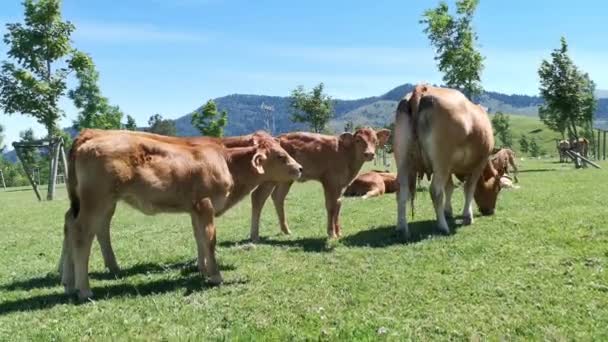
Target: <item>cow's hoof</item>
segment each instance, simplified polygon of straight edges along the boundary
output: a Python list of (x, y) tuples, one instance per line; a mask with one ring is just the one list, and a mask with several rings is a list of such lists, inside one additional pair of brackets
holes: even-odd
[(80, 302), (84, 302), (92, 298), (93, 296), (93, 292), (90, 290), (79, 290), (78, 293), (78, 299)]
[(445, 217), (449, 219), (453, 219), (453, 212), (451, 211), (446, 211), (448, 210), (444, 211), (444, 213)]
[(463, 216), (463, 225), (468, 226), (466, 225), (471, 225), (473, 222), (473, 220), (471, 216)]
[(213, 286), (218, 286), (222, 284), (223, 283), (223, 279), (221, 275), (219, 274), (211, 276), (208, 279), (208, 283)]
[(291, 232), (289, 228), (286, 228), (281, 230), (284, 235), (291, 235)]

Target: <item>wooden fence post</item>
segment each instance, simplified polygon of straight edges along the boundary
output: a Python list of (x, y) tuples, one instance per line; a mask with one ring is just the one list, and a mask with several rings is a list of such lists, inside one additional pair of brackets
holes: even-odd
[(18, 157), (25, 171), (26, 175), (32, 186), (39, 201), (42, 201), (41, 195), (40, 195), (37, 184), (35, 182), (32, 178), (32, 176), (30, 173), (30, 171), (24, 163), (23, 154), (22, 156), (21, 152), (14, 142), (13, 146)]

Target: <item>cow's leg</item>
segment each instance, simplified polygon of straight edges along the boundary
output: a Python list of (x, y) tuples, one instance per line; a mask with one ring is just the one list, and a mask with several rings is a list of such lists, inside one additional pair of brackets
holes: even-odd
[(397, 179), (398, 177), (399, 188), (396, 195), (397, 207), (397, 216), (398, 214), (396, 230), (406, 238), (409, 238), (410, 233), (409, 232), (407, 220), (407, 202), (410, 196), (408, 183), (409, 181), (406, 166), (401, 163), (397, 165), (398, 167), (398, 172)]
[(451, 201), (454, 188), (453, 180), (451, 174), (448, 178), (445, 188), (445, 216), (449, 218), (453, 218), (453, 212), (452, 205)]
[(434, 173), (430, 188), (430, 193), (436, 213), (437, 221), (438, 228), (445, 233), (449, 233), (450, 231), (445, 216), (444, 190), (447, 183), (447, 179), (450, 175), (449, 173), (440, 169), (435, 169)]
[(340, 190), (336, 190), (330, 183), (323, 182), (322, 184), (324, 189), (326, 209), (327, 211), (327, 233), (329, 238), (337, 238), (339, 235), (339, 229), (337, 226), (337, 217), (338, 217), (341, 205), (340, 196)]
[(463, 212), (463, 225), (469, 225), (473, 223), (473, 211), (472, 206), (473, 202), (473, 198), (477, 184), (482, 172), (485, 165), (483, 165), (475, 170), (473, 172), (466, 180), (463, 187), (465, 199), (464, 203)]
[[(81, 207), (80, 212), (73, 225), (68, 227), (69, 242), (71, 249), (73, 261), (75, 287), (78, 291), (78, 296), (80, 300), (84, 300), (93, 296), (89, 283), (88, 271), (89, 261), (92, 243), (95, 236), (111, 218), (115, 203), (109, 203), (104, 200), (103, 196), (96, 196), (93, 198), (81, 199)], [(64, 284), (68, 290), (70, 285)]]
[(362, 198), (365, 199), (373, 197), (380, 196), (381, 194), (381, 190), (378, 188), (373, 188), (373, 189), (369, 191), (364, 195), (363, 194)]
[(110, 214), (106, 218), (105, 222), (100, 222), (101, 226), (97, 233), (97, 239), (100, 247), (104, 262), (104, 264), (110, 273), (115, 274), (115, 275), (119, 273), (120, 269), (117, 263), (115, 255), (111, 244), (110, 227), (111, 219), (115, 211), (116, 206), (115, 203), (110, 210)]
[(514, 179), (515, 183), (516, 183), (520, 182), (518, 180), (517, 174), (518, 176), (518, 169), (515, 163), (514, 158), (511, 157), (509, 161), (513, 170)]
[(252, 213), (250, 233), (250, 240), (253, 242), (259, 242), (259, 232), (260, 218), (262, 210), (267, 199), (275, 188), (276, 183), (268, 182), (260, 185), (253, 191), (251, 195), (252, 207)]
[(274, 191), (272, 193), (272, 198), (277, 214), (279, 220), (280, 228), (283, 233), (288, 235), (291, 234), (286, 218), (285, 211), (285, 200), (289, 192), (293, 182), (287, 182), (285, 183), (280, 183), (276, 186)]
[(223, 281), (215, 256), (216, 231), (214, 223), (214, 209), (210, 199), (205, 199), (200, 201), (196, 207), (196, 211), (192, 215), (192, 223), (197, 246), (198, 258), (197, 264), (200, 272), (204, 275), (208, 276), (208, 282), (213, 285), (220, 285)]
[(60, 278), (65, 290), (65, 293), (69, 295), (75, 292), (74, 271), (74, 264), (72, 251), (71, 236), (75, 219), (72, 214), (72, 210), (69, 208), (65, 215), (64, 232), (64, 236), (62, 250), (60, 259), (59, 274)]

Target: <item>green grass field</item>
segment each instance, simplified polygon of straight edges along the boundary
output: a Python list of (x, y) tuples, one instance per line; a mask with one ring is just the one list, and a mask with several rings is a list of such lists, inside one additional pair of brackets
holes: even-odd
[[(240, 340), (377, 340), (450, 340), (608, 340), (608, 170), (579, 169), (549, 161), (519, 161), (521, 189), (502, 192), (495, 217), (478, 217), (472, 226), (458, 228), (450, 237), (434, 234), (432, 208), (428, 193), (419, 193), (415, 220), (411, 221), (414, 239), (403, 244), (394, 233), (396, 210), (393, 194), (369, 200), (345, 199), (342, 212), (343, 239), (327, 243), (325, 236), (325, 215), (321, 189), (317, 182), (296, 185), (288, 198), (288, 215), (294, 235), (281, 237), (271, 203), (264, 210), (261, 233), (266, 238), (254, 248), (247, 243), (250, 205), (248, 199), (218, 220), (218, 255), (226, 284), (215, 288), (206, 287), (194, 269), (195, 247), (189, 218), (184, 215), (144, 216), (121, 204), (112, 225), (114, 245), (123, 274), (116, 280), (105, 271), (97, 244), (92, 251), (91, 282), (97, 300), (79, 305), (70, 302), (64, 295), (55, 271), (62, 240), (62, 218), (67, 206), (64, 188), (58, 201), (38, 203), (27, 188), (0, 192), (0, 303), (0, 341), (39, 340), (201, 340), (217, 339)], [(454, 196), (456, 211), (462, 207), (462, 192), (458, 189)]]
[(557, 155), (555, 139), (561, 139), (559, 134), (550, 130), (541, 122), (539, 118), (535, 117), (516, 115), (509, 115), (514, 146), (513, 145), (513, 150), (520, 153), (520, 147), (519, 140), (522, 135), (526, 135), (528, 139), (535, 138), (540, 148), (546, 155), (555, 156)]

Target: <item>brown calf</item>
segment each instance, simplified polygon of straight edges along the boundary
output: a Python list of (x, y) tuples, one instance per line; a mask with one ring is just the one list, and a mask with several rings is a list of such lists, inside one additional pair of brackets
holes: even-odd
[(436, 214), (439, 229), (446, 233), (450, 231), (444, 214), (451, 214), (452, 174), (464, 181), (465, 203), (463, 213), (463, 221), (464, 225), (473, 223), (472, 202), (474, 198), (482, 214), (489, 215), (494, 212), (497, 195), (500, 190), (502, 174), (489, 162), (489, 157), (494, 145), (492, 126), (487, 114), (483, 108), (470, 102), (463, 94), (456, 90), (425, 85), (417, 85), (413, 93), (407, 95), (399, 104), (396, 114), (394, 148), (400, 187), (397, 198), (398, 215), (397, 229), (407, 237), (409, 233), (406, 216), (406, 200), (415, 194), (416, 177), (422, 174), (432, 175), (430, 191)]
[[(362, 128), (353, 133), (343, 133), (339, 137), (310, 133), (300, 132), (284, 134), (278, 137), (281, 146), (301, 164), (304, 169), (301, 181), (317, 180), (323, 185), (327, 215), (327, 233), (329, 237), (334, 238), (340, 236), (339, 214), (341, 206), (340, 199), (344, 191), (357, 175), (364, 162), (374, 160), (376, 145), (384, 145), (390, 136), (390, 130), (384, 129), (377, 131), (370, 128)], [(252, 194), (252, 216), (250, 237), (252, 241), (259, 241), (259, 226), (260, 214), (266, 200), (271, 194), (279, 220), (281, 231), (286, 234), (290, 233), (285, 217), (284, 206), (285, 199), (294, 181), (287, 182), (270, 182), (260, 185)]]
[(67, 293), (77, 290), (80, 300), (92, 296), (88, 278), (88, 262), (93, 238), (100, 232), (109, 232), (109, 226), (117, 201), (122, 200), (143, 213), (151, 215), (163, 212), (190, 213), (198, 252), (198, 267), (202, 274), (207, 275), (211, 284), (218, 284), (223, 281), (215, 258), (215, 232), (214, 217), (219, 216), (248, 194), (261, 183), (269, 181), (292, 181), (301, 175), (302, 168), (270, 135), (260, 134), (255, 138), (255, 146), (228, 148), (211, 141), (195, 143), (188, 139), (170, 138), (152, 134), (123, 131), (84, 130), (76, 139), (70, 152), (70, 176), (68, 180), (68, 189), (71, 205), (66, 213), (62, 281)]
[(352, 182), (344, 192), (344, 196), (360, 196), (364, 199), (382, 195), (386, 193), (393, 193), (397, 191), (398, 187), (397, 178), (396, 174), (383, 171), (374, 170), (360, 175)]
[[(154, 136), (156, 140), (172, 144), (185, 144), (189, 146), (197, 146), (201, 144), (206, 144), (211, 142), (219, 144), (229, 148), (238, 147), (254, 147), (258, 141), (271, 137), (266, 132), (260, 131), (249, 135), (217, 138), (211, 137), (174, 137), (159, 135)], [(96, 235), (104, 261), (105, 265), (111, 273), (118, 274), (119, 268), (111, 243), (110, 226), (108, 225), (106, 230), (98, 231)], [(124, 131), (100, 131), (90, 130), (86, 135), (90, 137), (96, 134), (106, 135), (113, 134), (121, 135)], [(135, 131), (130, 134), (142, 137), (150, 137), (149, 133)], [(59, 261), (58, 269), (60, 274), (62, 273), (64, 251), (62, 250), (62, 256)]]

